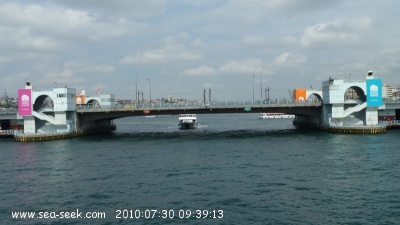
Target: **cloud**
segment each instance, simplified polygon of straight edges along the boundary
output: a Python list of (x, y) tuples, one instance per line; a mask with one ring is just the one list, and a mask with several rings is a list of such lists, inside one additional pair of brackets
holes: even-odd
[[(229, 0), (224, 4), (220, 4), (220, 7), (214, 9), (208, 12), (208, 16), (220, 24), (224, 24), (233, 28), (244, 27), (244, 29), (248, 29), (250, 27), (274, 23), (279, 23), (276, 19), (283, 16), (281, 15), (286, 15), (303, 14), (320, 10), (328, 10), (336, 7), (342, 4), (342, 0), (332, 1), (306, 0), (267, 0), (269, 1), (261, 0), (249, 0), (245, 1)], [(220, 26), (220, 30), (224, 27)]]
[(315, 25), (311, 27), (306, 28), (301, 39), (301, 44), (305, 47), (318, 47), (359, 46), (363, 44), (369, 40), (369, 36), (373, 28), (371, 19), (367, 17), (364, 17), (359, 19), (345, 22), (340, 20), (332, 22), (326, 23), (320, 23)]
[[(397, 28), (399, 1), (394, 0), (380, 1), (362, 1), (276, 0), (250, 0), (246, 1), (228, 0), (206, 0), (198, 1), (176, 0), (157, 0), (151, 1), (129, 0), (101, 1), (95, 0), (3, 0), (0, 4), (0, 73), (1, 85), (20, 87), (26, 77), (18, 80), (5, 80), (4, 76), (13, 77), (18, 74), (29, 75), (33, 83), (54, 88), (54, 82), (68, 82), (68, 86), (87, 89), (91, 84), (104, 83), (110, 89), (127, 98), (131, 98), (132, 92), (127, 89), (132, 84), (132, 74), (146, 75), (160, 96), (171, 91), (175, 87), (184, 87), (188, 90), (200, 90), (201, 85), (206, 83), (230, 85), (213, 89), (213, 93), (224, 91), (228, 98), (236, 98), (231, 90), (240, 89), (244, 81), (262, 71), (262, 79), (268, 79), (268, 83), (276, 92), (278, 86), (284, 89), (300, 85), (295, 77), (314, 85), (313, 81), (320, 81), (337, 75), (353, 73), (352, 78), (365, 77), (365, 72), (377, 67), (386, 83), (398, 84), (399, 59), (398, 61), (400, 32)], [(252, 84), (250, 79), (247, 97), (251, 99)]]
[(226, 73), (238, 73), (251, 74), (255, 72), (256, 70), (256, 68), (260, 68), (262, 65), (262, 61), (259, 59), (246, 59), (244, 60), (233, 60), (227, 63), (219, 68), (219, 71)]
[(81, 73), (111, 73), (115, 72), (115, 68), (114, 66), (106, 65), (95, 65), (91, 63), (87, 62), (83, 62), (69, 61), (64, 64), (64, 67), (65, 69), (75, 71)]
[(254, 46), (260, 46), (265, 45), (266, 41), (266, 38), (261, 36), (245, 36), (242, 40), (242, 41), (245, 45)]
[(277, 0), (273, 1), (277, 7), (277, 9), (285, 11), (291, 14), (295, 14), (311, 12), (319, 10), (326, 10), (334, 8), (342, 4), (343, 0), (328, 1), (312, 0), (298, 0), (294, 1), (290, 0)]
[(75, 71), (69, 69), (63, 68), (65, 69), (47, 69), (47, 71), (44, 75), (44, 76), (38, 79), (34, 78), (34, 84), (38, 85), (46, 86), (50, 86), (54, 87), (55, 86), (66, 85), (70, 86), (73, 85), (73, 87), (78, 84), (87, 83), (87, 79), (83, 76), (77, 75)]
[[(23, 47), (32, 46), (38, 49), (48, 50), (51, 49), (56, 50), (61, 46), (65, 46), (64, 40), (68, 40), (72, 41), (76, 40), (97, 41), (111, 38), (120, 37), (139, 31), (137, 30), (145, 29), (144, 25), (124, 19), (119, 18), (114, 20), (105, 20), (92, 14), (87, 11), (71, 9), (66, 9), (58, 7), (46, 5), (24, 5), (16, 3), (5, 3), (0, 5), (0, 17), (3, 18), (0, 24), (0, 31), (3, 36), (11, 34), (11, 38), (7, 41)], [(15, 37), (18, 39), (10, 39)]]
[(0, 56), (0, 64), (11, 62), (13, 59), (12, 57), (8, 56)]
[(292, 36), (285, 36), (281, 38), (281, 42), (286, 45), (291, 45), (298, 44), (298, 40), (294, 37)]
[(98, 11), (104, 14), (118, 14), (131, 17), (148, 18), (162, 15), (166, 9), (166, 0), (153, 0), (149, 1), (131, 0), (123, 0), (103, 1), (99, 2), (98, 0), (59, 0), (58, 2), (68, 7), (78, 8), (83, 10), (87, 10), (89, 9)]
[(185, 33), (179, 33), (176, 37), (172, 36), (165, 37), (161, 42), (162, 46), (156, 49), (151, 49), (142, 51), (138, 51), (132, 55), (127, 55), (119, 62), (122, 64), (137, 64), (141, 65), (152, 64), (161, 64), (173, 62), (196, 61), (202, 58), (203, 56), (202, 50), (203, 46), (202, 42), (200, 40), (196, 39), (192, 41), (190, 36)]
[(392, 57), (400, 55), (400, 49), (398, 48), (394, 49), (383, 49), (381, 53), (381, 54), (385, 56)]
[(31, 50), (44, 51), (53, 51), (61, 49), (63, 47), (61, 43), (48, 36), (44, 35), (38, 35), (33, 33), (29, 27), (25, 26), (26, 27), (17, 27), (13, 28), (7, 27), (0, 27), (0, 46), (4, 49), (10, 49), (14, 48)]
[(200, 67), (189, 69), (183, 72), (182, 75), (189, 76), (210, 76), (218, 74), (216, 73), (218, 72), (214, 69), (206, 66), (202, 66)]
[(5, 76), (1, 76), (0, 79), (0, 88), (3, 90), (8, 90), (12, 87), (18, 87), (18, 84), (24, 84), (23, 82), (27, 79), (31, 77), (31, 72), (25, 71), (22, 72), (14, 74), (2, 74)]
[(297, 67), (307, 62), (307, 57), (303, 55), (288, 53), (284, 53), (275, 58), (274, 63), (273, 63), (275, 66), (282, 67), (290, 68)]

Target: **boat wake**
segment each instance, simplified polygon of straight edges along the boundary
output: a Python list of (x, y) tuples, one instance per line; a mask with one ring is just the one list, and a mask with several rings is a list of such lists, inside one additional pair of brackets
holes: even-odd
[[(151, 140), (155, 138), (160, 139), (182, 139), (180, 138), (200, 140), (205, 139), (209, 140), (212, 139), (231, 139), (254, 138), (274, 137), (289, 138), (294, 135), (300, 135), (297, 131), (292, 129), (274, 130), (256, 130), (250, 129), (222, 131), (211, 131), (207, 129), (196, 129), (180, 130), (176, 127), (170, 127), (177, 130), (176, 131), (170, 132), (138, 132), (120, 133), (116, 133), (112, 136), (107, 136), (107, 138), (130, 138), (143, 141), (146, 140)], [(208, 127), (205, 124), (204, 127)]]
[[(202, 124), (198, 124), (196, 128), (198, 129), (199, 128), (207, 128), (210, 126)], [(179, 127), (177, 126), (169, 126), (168, 129), (179, 129)]]

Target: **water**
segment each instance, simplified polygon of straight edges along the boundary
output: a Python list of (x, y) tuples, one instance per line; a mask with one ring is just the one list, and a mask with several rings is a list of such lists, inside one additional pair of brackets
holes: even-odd
[[(0, 224), (400, 224), (400, 150), (398, 138), (400, 130), (394, 130), (382, 135), (350, 135), (332, 134), (318, 131), (295, 129), (290, 120), (258, 120), (256, 114), (230, 115), (197, 115), (201, 126), (195, 130), (177, 130), (177, 116), (165, 116), (149, 119), (142, 117), (116, 119), (117, 131), (112, 134), (97, 135), (57, 141), (29, 143), (16, 143), (11, 139), (0, 139)], [(104, 212), (106, 218), (98, 219), (49, 219), (12, 219), (12, 211), (51, 212), (73, 212)], [(209, 210), (207, 219), (196, 218), (196, 210)], [(191, 210), (190, 218), (179, 219), (180, 209)], [(162, 210), (175, 213), (173, 219), (165, 218)], [(144, 217), (155, 217), (135, 219), (135, 212), (138, 208)], [(153, 216), (146, 209), (158, 210)]]

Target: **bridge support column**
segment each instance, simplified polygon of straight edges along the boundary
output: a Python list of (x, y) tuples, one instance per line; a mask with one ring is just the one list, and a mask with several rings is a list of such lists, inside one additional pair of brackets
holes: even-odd
[(77, 120), (76, 125), (77, 123), (77, 129), (78, 131), (83, 133), (84, 134), (88, 134), (104, 132), (112, 131), (116, 129), (116, 127), (112, 119), (91, 120), (90, 121), (90, 117), (86, 117), (81, 115), (83, 114), (78, 114)]
[(35, 117), (33, 116), (23, 116), (24, 122), (24, 133), (30, 134), (35, 133), (36, 133), (36, 126)]
[(368, 126), (378, 125), (378, 107), (367, 107), (366, 112), (366, 119), (365, 124)]

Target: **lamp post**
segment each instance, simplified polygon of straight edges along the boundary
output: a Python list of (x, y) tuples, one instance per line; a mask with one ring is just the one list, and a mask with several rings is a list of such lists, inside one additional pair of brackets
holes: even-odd
[(261, 100), (262, 102), (262, 85), (261, 72), (261, 68), (260, 71), (260, 88)]
[(254, 74), (253, 77), (253, 95), (252, 104), (254, 104)]
[(135, 83), (136, 87), (135, 94), (136, 96), (135, 103), (137, 103), (139, 99), (138, 96), (139, 98), (137, 87), (137, 73), (136, 75)]
[(149, 83), (150, 93), (150, 104), (151, 102), (151, 84), (149, 79), (147, 79)]

